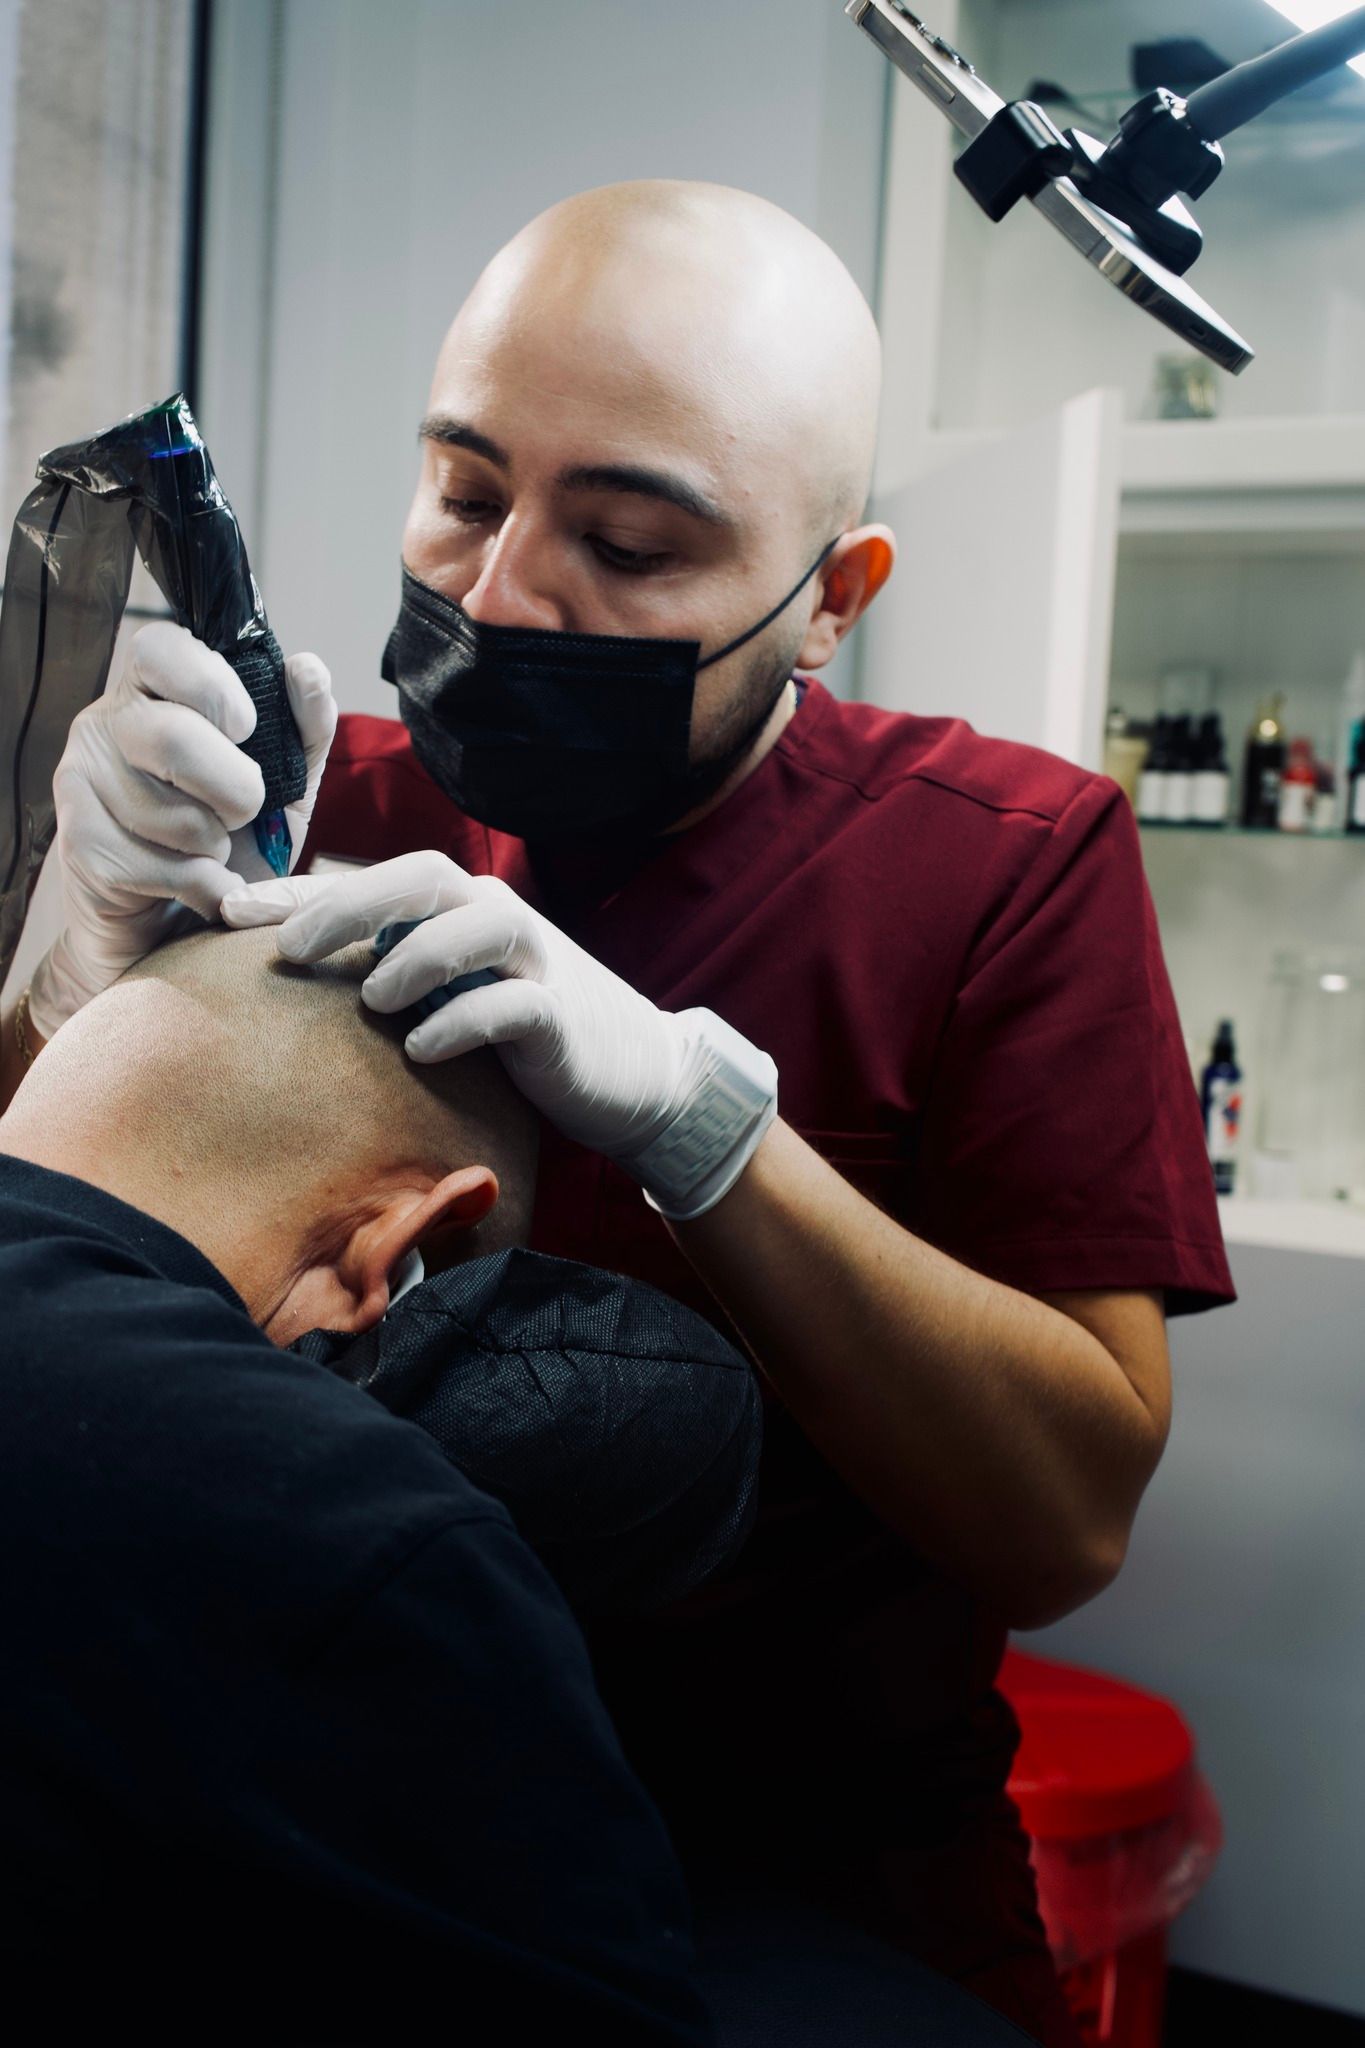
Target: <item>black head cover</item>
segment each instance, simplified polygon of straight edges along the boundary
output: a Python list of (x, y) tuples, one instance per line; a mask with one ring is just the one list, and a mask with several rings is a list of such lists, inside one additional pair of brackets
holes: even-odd
[(509, 1250), (434, 1274), (404, 1295), (377, 1326), (357, 1339), (314, 1331), (291, 1346), (372, 1394), (394, 1413), (423, 1426), (472, 1483), (503, 1502), (576, 1611), (586, 1615), (644, 1611), (682, 1597), (734, 1557), (748, 1531), (755, 1505), (762, 1430), (760, 1386), (748, 1363), (701, 1317), (643, 1283), (523, 1250)]

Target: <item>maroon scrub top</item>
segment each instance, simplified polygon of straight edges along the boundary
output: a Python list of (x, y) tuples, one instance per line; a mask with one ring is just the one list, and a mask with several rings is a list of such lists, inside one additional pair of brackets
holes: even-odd
[[(1132, 811), (1117, 784), (1040, 751), (978, 735), (960, 719), (915, 717), (838, 701), (811, 679), (774, 750), (716, 812), (674, 837), (535, 849), (464, 817), (426, 775), (396, 721), (343, 717), (309, 832), (309, 852), (371, 862), (427, 846), (508, 881), (596, 957), (665, 1009), (710, 1006), (777, 1061), (780, 1115), (851, 1183), (915, 1234), (981, 1273), (1029, 1293), (1086, 1288), (1163, 1290), (1169, 1314), (1233, 1299), (1195, 1088), (1163, 960)], [(1007, 1634), (1003, 1622), (880, 1526), (770, 1400), (759, 1522), (736, 1569), (669, 1613), (597, 1635), (598, 1673), (627, 1745), (693, 1867), (782, 1873), (906, 1944), (1051, 2043), (1071, 2039), (1046, 1957), (1022, 1831), (1005, 1791), (1017, 1726), (993, 1683)], [(550, 1131), (544, 1144), (533, 1244), (646, 1279), (720, 1320), (716, 1304), (628, 1177)]]

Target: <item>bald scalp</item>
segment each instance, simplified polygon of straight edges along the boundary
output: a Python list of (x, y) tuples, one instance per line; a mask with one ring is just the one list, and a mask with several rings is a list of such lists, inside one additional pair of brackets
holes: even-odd
[(530, 1227), (538, 1122), (490, 1050), (419, 1068), (402, 1053), (402, 1020), (377, 1016), (362, 1001), (359, 984), (375, 964), (371, 947), (356, 946), (311, 967), (280, 960), (271, 928), (237, 932), (211, 928), (166, 945), (149, 955), (87, 1009), (95, 1027), (84, 1050), (67, 1026), (48, 1050), (98, 1061), (106, 1098), (113, 1093), (143, 1142), (220, 1179), (226, 1213), (240, 1201), (256, 1222), (311, 1201), (321, 1221), (384, 1173), (414, 1165), (438, 1177), (458, 1167), (485, 1163), (498, 1175), (501, 1199), (476, 1234), (481, 1252), (524, 1241)]
[(742, 475), (749, 457), (798, 496), (809, 534), (823, 540), (859, 521), (870, 489), (880, 381), (880, 344), (872, 314), (846, 267), (823, 241), (783, 209), (756, 195), (720, 185), (674, 180), (644, 180), (596, 188), (561, 201), (531, 221), (487, 265), (445, 339), (441, 360), (498, 346), (531, 349), (538, 339), (553, 337), (557, 358), (577, 375), (616, 374), (627, 383), (633, 415), (647, 425), (652, 408), (666, 418), (680, 403), (706, 419), (718, 449), (729, 449)]

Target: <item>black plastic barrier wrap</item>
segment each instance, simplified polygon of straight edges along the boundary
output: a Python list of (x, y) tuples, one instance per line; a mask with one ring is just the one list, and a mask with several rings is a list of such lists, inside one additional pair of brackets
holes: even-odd
[(74, 719), (105, 687), (137, 552), (161, 590), (176, 621), (226, 658), (253, 697), (259, 722), (242, 749), (261, 767), (266, 786), (261, 820), (273, 820), (305, 791), (306, 763), (285, 690), (283, 656), (270, 629), (236, 520), (184, 396), (178, 393), (149, 411), (130, 417), (92, 439), (52, 450), (37, 464), (37, 482), (13, 521), (0, 617), (0, 980), (12, 961), (41, 864), (55, 833), (53, 778)]

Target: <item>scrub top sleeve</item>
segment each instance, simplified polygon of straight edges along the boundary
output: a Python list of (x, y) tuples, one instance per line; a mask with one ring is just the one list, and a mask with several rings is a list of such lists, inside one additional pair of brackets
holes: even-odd
[(1043, 844), (980, 932), (968, 957), (936, 1060), (917, 1152), (915, 1229), (953, 1257), (1019, 1290), (1035, 1294), (1086, 1288), (1165, 1290), (1168, 1314), (1233, 1299), (1192, 1074), (1162, 954), (1132, 810), (1116, 783), (1091, 776), (1047, 831)]

